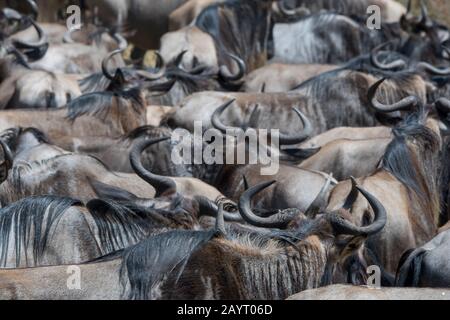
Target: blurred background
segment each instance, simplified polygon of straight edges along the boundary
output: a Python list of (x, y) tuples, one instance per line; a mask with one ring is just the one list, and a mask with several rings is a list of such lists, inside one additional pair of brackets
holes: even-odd
[[(432, 16), (443, 22), (446, 22), (447, 25), (450, 25), (450, 0), (424, 0), (427, 5)], [(414, 5), (414, 8), (415, 12), (419, 12), (420, 8), (419, 1), (413, 1)], [(406, 5), (408, 1), (406, 0), (397, 0), (402, 3), (406, 6)]]

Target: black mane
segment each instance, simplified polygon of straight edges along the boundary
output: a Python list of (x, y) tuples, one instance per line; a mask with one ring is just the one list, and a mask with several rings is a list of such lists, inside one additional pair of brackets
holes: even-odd
[[(424, 205), (431, 203), (434, 196), (438, 182), (433, 180), (436, 178), (436, 165), (433, 158), (439, 149), (439, 140), (435, 133), (424, 125), (426, 114), (423, 109), (410, 115), (393, 129), (394, 137), (393, 141), (389, 144), (382, 160), (382, 167), (393, 175), (407, 187), (407, 189), (418, 197)], [(414, 144), (417, 148), (416, 153), (408, 143)]]
[(103, 120), (107, 118), (112, 107), (117, 104), (119, 108), (122, 107), (125, 101), (130, 101), (135, 112), (139, 113), (143, 109), (145, 105), (141, 97), (140, 91), (138, 88), (120, 92), (103, 92), (89, 93), (79, 97), (77, 99), (73, 100), (67, 105), (68, 111), (67, 117), (71, 122), (82, 116), (93, 116)]
[(134, 244), (147, 237), (152, 229), (153, 224), (146, 213), (138, 207), (130, 204), (121, 204), (111, 200), (105, 201), (96, 199), (88, 202), (86, 206), (91, 214), (99, 231), (100, 245), (102, 253), (105, 254), (119, 250)]
[(10, 235), (12, 231), (15, 233), (13, 246), (15, 247), (16, 261), (16, 265), (19, 266), (21, 261), (21, 254), (29, 248), (33, 247), (33, 261), (37, 264), (43, 255), (48, 241), (51, 236), (50, 231), (53, 225), (57, 224), (66, 210), (70, 207), (82, 204), (77, 200), (65, 197), (47, 196), (34, 196), (19, 201), (0, 210), (0, 264), (6, 266), (8, 253), (10, 250)]
[(182, 274), (185, 266), (192, 254), (201, 248), (211, 240), (215, 234), (215, 230), (210, 231), (172, 231), (154, 236), (124, 251), (122, 264), (120, 272), (120, 280), (123, 290), (123, 295), (125, 299), (142, 300), (155, 298), (155, 294), (151, 289), (157, 289), (158, 283), (174, 272), (177, 272), (178, 277)]

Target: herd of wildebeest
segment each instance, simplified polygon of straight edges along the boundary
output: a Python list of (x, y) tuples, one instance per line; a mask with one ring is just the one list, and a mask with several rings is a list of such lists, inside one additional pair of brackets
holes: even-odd
[[(287, 299), (429, 299), (450, 297), (450, 27), (431, 18), (424, 0), (419, 13), (392, 0), (159, 0), (95, 0), (82, 2), (82, 29), (67, 28), (65, 22), (42, 22), (39, 1), (2, 1), (0, 10), (0, 299)], [(176, 163), (172, 154), (182, 141), (172, 139), (175, 129), (194, 131), (194, 123), (201, 123), (203, 130), (214, 128), (224, 142), (224, 155), (239, 148), (227, 135), (240, 129), (279, 129), (279, 145), (260, 144), (280, 162), (276, 174), (262, 175), (263, 164), (195, 161)], [(371, 4), (380, 7), (380, 26), (369, 28), (367, 9)], [(145, 50), (155, 50), (153, 67), (143, 61)], [(132, 42), (135, 48), (129, 58), (124, 53)], [(214, 142), (205, 138), (201, 144), (206, 147)], [(252, 152), (244, 140), (244, 150)]]

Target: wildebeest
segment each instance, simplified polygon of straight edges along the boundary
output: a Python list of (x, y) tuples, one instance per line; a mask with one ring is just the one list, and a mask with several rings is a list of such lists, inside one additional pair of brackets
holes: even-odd
[[(173, 114), (169, 115), (167, 122), (170, 126), (185, 128), (192, 132), (195, 121), (202, 121), (204, 130), (211, 127), (211, 116), (217, 108), (235, 98), (234, 103), (224, 111), (221, 117), (222, 121), (229, 126), (244, 127), (281, 129), (282, 133), (294, 133), (301, 125), (298, 120), (293, 120), (293, 107), (297, 108), (306, 115), (313, 125), (313, 134), (317, 134), (339, 126), (373, 126), (389, 123), (391, 118), (397, 114), (387, 114), (381, 106), (377, 109), (373, 107), (367, 94), (382, 86), (379, 91), (375, 90), (378, 99), (387, 104), (402, 100), (401, 109), (410, 109), (415, 102), (410, 99), (401, 99), (414, 95), (425, 104), (426, 98), (426, 83), (420, 76), (409, 72), (394, 74), (387, 81), (379, 82), (375, 76), (362, 72), (344, 69), (338, 69), (318, 76), (305, 82), (299, 86), (294, 91), (285, 93), (236, 93), (202, 92), (194, 94), (185, 99)], [(250, 117), (256, 105), (258, 105), (258, 117)]]
[(439, 234), (427, 243), (420, 247), (406, 251), (400, 262), (396, 279), (396, 285), (403, 287), (436, 287), (441, 288), (450, 286), (449, 271), (450, 264), (448, 258), (449, 254), (450, 234), (448, 230)]
[[(239, 68), (236, 74), (230, 74), (226, 68), (215, 71), (207, 66), (201, 65), (196, 66), (188, 71), (180, 66), (181, 60), (187, 51), (183, 51), (173, 62), (166, 64), (162, 60), (161, 55), (157, 54), (158, 60), (158, 64), (162, 67), (154, 68), (140, 68), (130, 67), (120, 68), (124, 78), (125, 83), (131, 84), (140, 83), (145, 94), (147, 104), (153, 106), (175, 106), (192, 93), (205, 90), (213, 90), (224, 91), (233, 90), (239, 88), (246, 69), (245, 63), (238, 57), (233, 55), (229, 55), (230, 59), (236, 62)], [(93, 74), (81, 80), (80, 83), (83, 93), (88, 93), (106, 90), (110, 85), (113, 76), (106, 72), (104, 67), (102, 75), (99, 73)], [(105, 58), (103, 65), (107, 64), (108, 58)]]
[[(82, 7), (80, 31), (67, 28), (62, 21), (76, 22), (63, 4), (8, 0), (9, 7), (0, 7), (0, 108), (0, 144), (0, 298), (105, 299), (284, 299), (300, 291), (336, 284), (368, 285), (378, 277), (366, 268), (379, 266), (382, 286), (448, 286), (446, 250), (450, 221), (450, 28), (431, 17), (424, 2), (420, 0), (420, 15), (414, 15), (411, 1), (406, 8), (392, 0), (172, 0), (164, 1), (122, 0), (75, 1)], [(419, 288), (381, 288), (376, 295), (360, 287), (335, 286), (308, 293), (308, 297), (399, 297), (419, 298)], [(381, 29), (370, 29), (369, 4), (381, 7)], [(70, 290), (67, 281), (71, 267), (81, 271), (81, 290)], [(63, 8), (45, 24), (44, 5)], [(424, 294), (435, 297), (435, 290), (424, 290)], [(159, 47), (161, 51), (142, 51)]]
[(242, 87), (242, 91), (249, 92), (285, 92), (289, 91), (305, 81), (325, 72), (333, 70), (338, 68), (338, 66), (328, 65), (300, 64), (287, 64), (271, 63), (250, 73), (245, 77), (245, 81)]
[[(243, 299), (283, 299), (299, 291), (325, 284), (329, 281), (328, 275), (337, 264), (361, 245), (367, 236), (379, 232), (383, 227), (386, 219), (384, 209), (378, 200), (364, 190), (359, 190), (370, 202), (376, 214), (375, 222), (365, 227), (357, 227), (347, 220), (342, 218), (335, 212), (322, 214), (313, 218), (301, 217), (301, 213), (297, 212), (298, 222), (288, 231), (279, 235), (275, 233), (269, 237), (256, 234), (241, 235), (228, 232), (219, 214), (216, 226), (212, 231), (174, 231), (154, 236), (118, 254), (109, 256), (90, 264), (80, 265), (86, 285), (74, 294), (64, 288), (62, 293), (57, 287), (63, 272), (62, 267), (52, 267), (41, 269), (36, 274), (34, 269), (22, 269), (20, 277), (12, 278), (13, 270), (0, 271), (1, 282), (5, 284), (1, 291), (1, 298), (22, 298), (37, 299), (43, 295), (33, 288), (34, 276), (44, 273), (55, 280), (44, 289), (46, 297), (58, 298), (62, 296), (83, 299), (101, 298), (156, 299), (179, 299), (183, 298), (196, 299), (225, 299), (236, 297)], [(28, 289), (25, 293), (17, 288), (25, 278), (28, 283)], [(205, 255), (210, 258), (210, 263), (204, 264)], [(192, 290), (193, 283), (197, 283), (196, 290)], [(293, 244), (284, 244), (284, 239)], [(94, 269), (103, 271), (93, 273)], [(142, 261), (139, 265), (136, 259)]]
[(137, 128), (138, 127), (146, 124), (146, 109), (144, 105), (144, 100), (141, 91), (137, 88), (122, 91), (95, 93), (84, 95), (70, 102), (66, 108), (61, 108), (53, 110), (4, 110), (0, 111), (0, 131), (13, 127), (35, 127), (46, 133), (51, 140), (53, 136), (88, 136), (103, 135), (120, 136)]
[(153, 234), (173, 229), (190, 229), (199, 227), (197, 219), (199, 215), (198, 207), (195, 202), (185, 200), (179, 196), (165, 200), (162, 204), (154, 203), (149, 206), (131, 202), (117, 203), (110, 200), (106, 201), (95, 199), (89, 202), (84, 206), (80, 201), (69, 198), (50, 196), (37, 196), (24, 199), (0, 209), (1, 232), (0, 245), (0, 268), (32, 267), (49, 265), (72, 264), (86, 262), (137, 243)]
[(196, 61), (200, 64), (217, 70), (222, 66), (227, 66), (232, 72), (237, 69), (228, 55), (232, 54), (241, 58), (247, 67), (247, 71), (251, 71), (265, 64), (268, 58), (267, 46), (271, 25), (271, 11), (272, 1), (259, 1), (253, 0), (239, 1), (234, 0), (212, 5), (203, 10), (197, 18), (195, 24), (174, 32), (167, 33), (161, 39), (160, 52), (168, 62), (173, 61), (182, 52), (187, 50), (182, 62), (185, 68), (190, 68), (194, 66)]
[[(394, 138), (387, 148), (382, 160), (380, 168), (370, 175), (355, 180), (379, 198), (387, 210), (387, 221), (385, 229), (379, 234), (369, 239), (366, 244), (371, 256), (390, 276), (387, 281), (391, 281), (403, 252), (409, 248), (419, 246), (430, 240), (437, 232), (440, 210), (440, 198), (439, 161), (441, 141), (437, 127), (428, 128), (425, 124), (427, 113), (423, 110), (412, 114), (393, 129)], [(328, 210), (341, 207), (351, 188), (350, 183), (346, 181), (338, 184), (333, 190), (329, 199)], [(352, 208), (352, 215), (362, 223), (371, 216), (366, 203), (363, 199), (357, 199)]]
[(365, 176), (370, 174), (377, 169), (379, 163), (385, 152), (387, 146), (391, 141), (390, 137), (382, 139), (350, 140), (343, 139), (335, 140), (324, 145), (313, 155), (301, 162), (298, 167), (306, 169), (332, 173), (334, 178), (340, 181), (350, 178), (351, 176), (358, 177)]
[(386, 138), (390, 138), (392, 134), (391, 128), (384, 126), (380, 126), (378, 127), (339, 127), (331, 129), (313, 137), (300, 144), (300, 148), (316, 148), (321, 147), (331, 142), (339, 139), (352, 140), (380, 139)]
[(0, 99), (0, 109), (23, 108), (27, 109), (38, 108), (58, 108), (63, 107), (72, 100), (80, 96), (81, 92), (76, 77), (68, 75), (54, 73), (42, 70), (33, 70), (26, 66), (15, 63), (11, 63), (4, 60), (0, 62), (0, 88), (1, 92)]
[(380, 29), (371, 30), (367, 28), (365, 16), (360, 17), (341, 15), (334, 13), (326, 12), (314, 14), (294, 23), (279, 23), (274, 26), (273, 36), (274, 48), (274, 60), (278, 62), (291, 63), (330, 63), (334, 64), (345, 63), (357, 56), (368, 53), (377, 46), (389, 41), (393, 43), (398, 51), (410, 57), (414, 60), (425, 60), (436, 65), (444, 60), (444, 51), (441, 45), (443, 41), (439, 35), (439, 27), (428, 17), (427, 12), (423, 13), (419, 23), (415, 23), (416, 19), (402, 19), (403, 23), (383, 23)]
[(391, 0), (343, 0), (339, 1), (327, 0), (320, 0), (312, 2), (301, 0), (282, 0), (285, 4), (280, 8), (286, 8), (282, 12), (285, 14), (294, 16), (299, 14), (299, 12), (306, 12), (310, 14), (318, 12), (322, 10), (330, 11), (349, 16), (365, 16), (367, 13), (368, 6), (375, 5), (381, 9), (382, 18), (382, 22), (389, 23), (399, 22), (402, 16), (407, 13), (406, 8), (401, 4)]

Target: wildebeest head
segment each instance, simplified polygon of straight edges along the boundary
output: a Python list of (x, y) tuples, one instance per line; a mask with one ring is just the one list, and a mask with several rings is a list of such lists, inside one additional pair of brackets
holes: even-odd
[[(331, 181), (330, 177), (319, 194), (304, 214), (297, 209), (282, 210), (268, 217), (261, 217), (254, 213), (251, 208), (251, 200), (253, 196), (275, 183), (275, 181), (266, 182), (252, 187), (245, 191), (239, 202), (239, 208), (244, 220), (251, 224), (259, 227), (278, 228), (289, 230), (294, 230), (306, 220), (324, 219), (332, 228), (336, 234), (343, 234), (366, 237), (370, 235), (378, 232), (383, 228), (386, 221), (386, 214), (383, 207), (380, 202), (367, 192), (356, 185), (347, 199), (342, 209), (337, 212), (324, 213), (325, 195)], [(371, 225), (363, 227), (358, 227), (351, 222), (351, 218), (347, 212), (351, 207), (356, 199), (357, 193), (356, 189), (361, 192), (371, 205), (376, 217), (374, 221)], [(347, 217), (347, 220), (341, 217)]]
[(438, 64), (443, 63), (447, 55), (444, 47), (442, 47), (442, 43), (449, 39), (450, 34), (447, 27), (438, 23), (431, 19), (428, 13), (428, 10), (423, 0), (420, 1), (421, 11), (421, 17), (416, 17), (411, 14), (411, 0), (409, 0), (407, 13), (401, 18), (400, 24), (403, 30), (404, 30), (408, 33), (409, 37), (405, 43), (403, 43), (400, 52), (403, 53), (417, 61), (426, 61), (433, 64)]
[(239, 70), (233, 74), (224, 64), (217, 70), (206, 65), (198, 63), (197, 59), (194, 57), (194, 65), (190, 69), (183, 67), (182, 62), (183, 58), (187, 52), (187, 49), (178, 55), (175, 60), (168, 63), (165, 72), (164, 76), (157, 80), (147, 82), (144, 86), (148, 93), (147, 98), (149, 105), (163, 105), (168, 106), (173, 105), (177, 105), (186, 97), (196, 92), (203, 91), (221, 91), (223, 90), (238, 91), (243, 82), (243, 78), (246, 73), (246, 66), (244, 61), (235, 55), (227, 54), (237, 65)]
[[(326, 206), (325, 191), (328, 186), (328, 182), (304, 214), (297, 209), (282, 210), (267, 217), (257, 216), (250, 208), (250, 203), (252, 196), (271, 185), (273, 181), (260, 184), (246, 191), (241, 198), (239, 205), (240, 211), (244, 219), (251, 224), (262, 227), (279, 228), (284, 230), (279, 233), (281, 239), (293, 243), (312, 232), (329, 245), (329, 256), (327, 262), (327, 270), (322, 281), (324, 285), (334, 280), (341, 281), (347, 277), (352, 277), (351, 281), (356, 281), (353, 277), (365, 273), (359, 270), (364, 263), (358, 256), (354, 255), (368, 237), (377, 233), (383, 229), (387, 219), (385, 210), (381, 203), (366, 191), (360, 188), (353, 178), (352, 189), (346, 199), (342, 208), (332, 212), (325, 212), (324, 207)], [(373, 222), (361, 227), (356, 226), (350, 210), (357, 197), (359, 192), (367, 199), (375, 214)]]
[[(131, 298), (169, 297), (174, 298), (196, 298), (205, 297), (210, 291), (212, 296), (223, 299), (238, 296), (242, 298), (262, 298), (283, 299), (293, 291), (299, 291), (330, 283), (329, 274), (342, 258), (355, 251), (361, 244), (365, 237), (381, 230), (386, 222), (384, 208), (374, 197), (360, 188), (360, 192), (367, 198), (376, 214), (375, 222), (365, 227), (356, 227), (347, 220), (332, 214), (321, 214), (314, 218), (297, 221), (297, 226), (291, 225), (291, 231), (281, 231), (273, 230), (268, 233), (253, 231), (234, 231), (224, 224), (223, 210), (219, 210), (215, 228), (209, 231), (191, 232), (175, 231), (151, 238), (125, 252), (120, 278), (131, 287), (125, 293)], [(246, 219), (253, 222), (255, 216), (249, 207), (248, 193), (241, 202), (241, 212)], [(136, 263), (138, 256), (144, 259), (145, 269)], [(157, 270), (157, 273), (140, 277), (148, 269)], [(193, 288), (193, 283), (197, 283), (194, 290), (184, 288)], [(152, 288), (160, 288), (157, 294)], [(207, 281), (201, 282), (202, 279), (212, 279)], [(250, 188), (249, 193), (255, 193)], [(291, 217), (293, 212), (287, 212)], [(229, 279), (234, 279), (230, 285)]]

